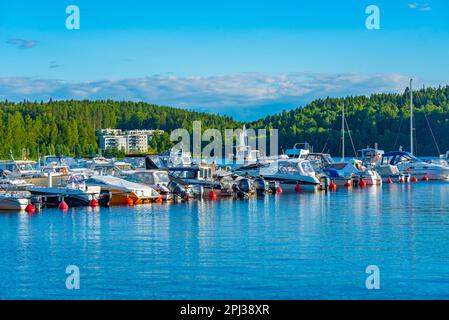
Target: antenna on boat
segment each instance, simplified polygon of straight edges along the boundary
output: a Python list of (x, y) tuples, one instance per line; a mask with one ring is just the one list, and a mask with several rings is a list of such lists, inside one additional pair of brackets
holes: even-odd
[(342, 110), (342, 126), (341, 130), (342, 138), (341, 136), (342, 142), (342, 161), (344, 161), (345, 155), (345, 106), (343, 101)]
[(414, 130), (413, 123), (413, 97), (412, 84), (413, 80), (411, 77), (410, 82), (410, 123), (410, 151), (411, 155), (413, 155), (414, 149), (413, 130)]

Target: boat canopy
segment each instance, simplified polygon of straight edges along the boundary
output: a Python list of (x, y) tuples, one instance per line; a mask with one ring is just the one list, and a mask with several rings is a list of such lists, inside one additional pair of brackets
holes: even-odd
[(385, 164), (396, 165), (399, 163), (403, 163), (402, 164), (406, 163), (410, 163), (421, 162), (419, 159), (407, 152), (403, 151), (391, 151), (393, 152), (388, 152), (383, 155), (381, 164)]

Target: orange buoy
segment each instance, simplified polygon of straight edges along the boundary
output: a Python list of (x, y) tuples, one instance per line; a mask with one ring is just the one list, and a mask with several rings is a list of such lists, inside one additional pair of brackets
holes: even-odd
[(392, 184), (393, 182), (393, 180), (389, 177), (387, 181), (388, 184)]
[(283, 191), (281, 187), (278, 187), (277, 189), (277, 193), (281, 194)]
[(295, 192), (300, 192), (301, 190), (301, 186), (298, 184), (297, 183), (294, 189)]
[(162, 197), (160, 196), (157, 198), (156, 198), (155, 202), (158, 203), (162, 203), (163, 201)]
[(337, 185), (332, 181), (329, 185), (329, 189), (333, 191), (335, 191), (337, 189)]
[(422, 179), (423, 181), (428, 182), (429, 181), (429, 177), (428, 176), (424, 176)]
[(362, 179), (359, 183), (359, 186), (362, 187), (366, 187), (367, 183), (364, 181)]
[(59, 205), (58, 208), (61, 210), (67, 210), (69, 207), (67, 203), (63, 200), (62, 200)]
[(128, 197), (127, 196), (124, 200), (124, 203), (129, 206), (133, 206), (134, 204), (134, 202), (132, 198)]
[(90, 206), (93, 207), (95, 207), (99, 206), (98, 200), (96, 199), (92, 199), (90, 202)]
[(412, 182), (416, 182), (419, 180), (415, 177), (412, 177), (411, 180)]
[(26, 207), (25, 210), (26, 212), (31, 214), (35, 212), (36, 208), (35, 210), (34, 204), (33, 206), (30, 202)]
[(217, 195), (215, 191), (213, 190), (211, 191), (210, 191), (208, 195), (210, 199), (216, 199)]

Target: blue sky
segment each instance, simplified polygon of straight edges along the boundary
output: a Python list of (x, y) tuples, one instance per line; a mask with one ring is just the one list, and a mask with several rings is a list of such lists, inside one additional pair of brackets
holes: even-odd
[[(232, 115), (240, 119), (255, 119), (263, 115), (303, 105), (318, 97), (401, 91), (407, 86), (407, 77), (414, 76), (419, 86), (447, 84), (449, 71), (449, 2), (444, 0), (413, 1), (392, 0), (290, 1), (283, 0), (271, 1), (236, 0), (220, 1), (88, 1), (82, 0), (60, 1), (11, 1), (3, 0), (0, 4), (0, 99), (20, 100), (105, 98), (139, 100)], [(80, 8), (81, 30), (66, 30), (65, 25), (65, 8), (73, 3)], [(381, 30), (368, 30), (365, 26), (365, 7), (375, 3), (380, 9)]]

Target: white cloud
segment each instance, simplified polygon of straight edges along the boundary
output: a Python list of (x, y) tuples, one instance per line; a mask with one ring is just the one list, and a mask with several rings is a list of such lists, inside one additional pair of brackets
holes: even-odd
[(24, 49), (29, 49), (33, 48), (37, 45), (37, 41), (33, 40), (29, 40), (16, 38), (12, 38), (12, 39), (5, 40), (7, 44), (15, 45), (19, 48)]
[(421, 11), (431, 11), (432, 9), (432, 7), (427, 3), (411, 3), (407, 6), (411, 9)]
[(361, 95), (383, 92), (402, 92), (408, 83), (408, 77), (400, 74), (381, 74), (369, 75), (352, 73), (332, 74), (304, 73), (278, 74), (249, 73), (228, 75), (179, 77), (172, 75), (156, 75), (140, 78), (129, 78), (118, 80), (108, 80), (88, 82), (70, 82), (51, 79), (43, 79), (20, 77), (0, 78), (0, 99), (7, 99), (15, 101), (27, 100), (70, 99), (106, 99), (140, 101), (194, 109), (211, 112), (225, 113), (240, 118), (256, 118), (260, 116), (299, 106), (317, 98), (323, 98), (328, 96)]

